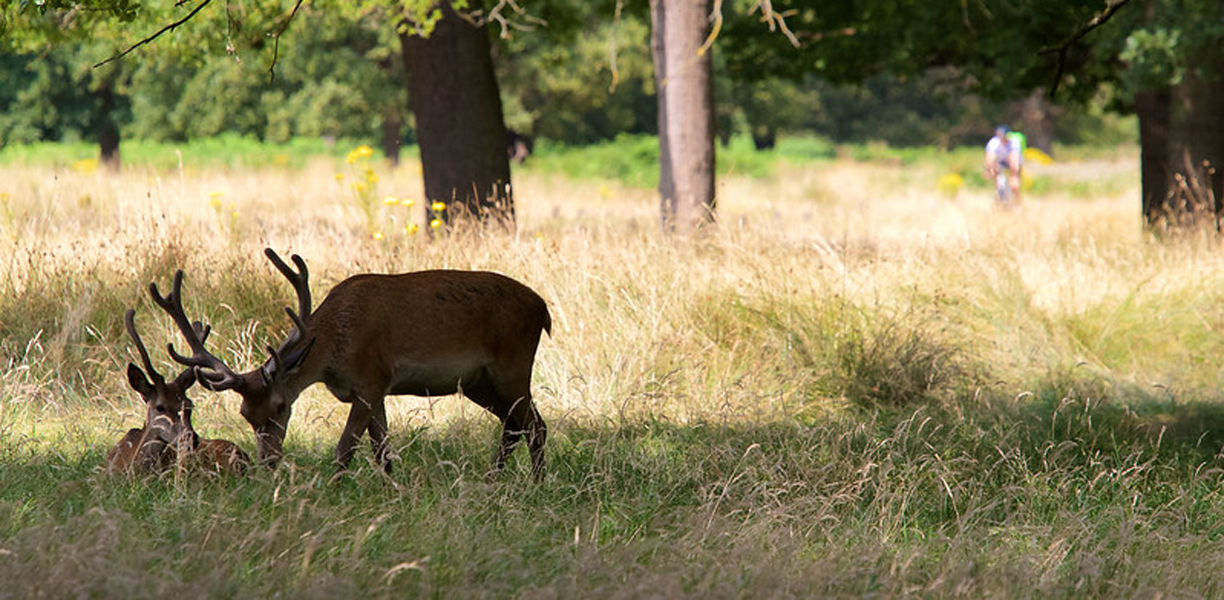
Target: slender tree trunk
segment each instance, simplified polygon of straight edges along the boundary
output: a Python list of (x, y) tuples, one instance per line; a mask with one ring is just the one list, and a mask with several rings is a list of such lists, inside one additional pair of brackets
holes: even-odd
[(384, 110), (381, 145), (388, 162), (392, 167), (398, 166), (400, 161), (401, 137), (401, 131), (403, 123), (403, 118), (400, 112), (401, 107), (391, 102)]
[[(446, 219), (465, 216), (513, 223), (514, 214), (506, 134), (498, 85), (493, 67), (487, 28), (474, 26), (454, 11), (449, 0), (438, 3), (443, 16), (429, 37), (401, 33), (401, 41), (408, 86), (409, 106), (415, 116), (416, 132), (421, 155), (425, 193), (429, 203), (441, 201), (447, 204)], [(471, 9), (478, 9), (481, 2), (470, 2)]]
[(659, 111), (660, 177), (661, 212), (664, 227), (685, 234), (713, 220), (715, 207), (715, 129), (711, 49), (701, 49), (710, 34), (711, 0), (651, 0), (652, 28), (652, 44)]
[(1054, 139), (1055, 114), (1058, 109), (1050, 103), (1044, 90), (1034, 90), (1029, 96), (1018, 102), (1017, 111), (1019, 118), (1019, 130), (1024, 133), (1027, 139), (1028, 146), (1039, 149), (1048, 154), (1052, 154), (1052, 146)]
[(94, 93), (98, 99), (98, 111), (95, 128), (99, 147), (99, 162), (107, 169), (115, 172), (119, 171), (121, 166), (120, 145), (120, 133), (114, 114), (116, 110), (116, 100), (114, 91), (108, 86), (103, 86)]

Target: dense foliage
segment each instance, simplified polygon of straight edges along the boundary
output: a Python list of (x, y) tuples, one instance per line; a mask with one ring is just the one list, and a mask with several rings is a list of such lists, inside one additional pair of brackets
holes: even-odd
[[(356, 12), (328, 2), (304, 5), (281, 41), (273, 64), (273, 44), (253, 34), (278, 21), (276, 15), (248, 16), (236, 31), (215, 15), (194, 24), (188, 41), (179, 30), (126, 57), (111, 76), (90, 67), (138, 39), (132, 30), (110, 34), (107, 45), (61, 40), (53, 44), (12, 46), (0, 61), (0, 73), (13, 84), (0, 91), (0, 145), (45, 140), (92, 139), (101, 105), (94, 92), (105, 79), (119, 96), (111, 110), (124, 138), (177, 141), (231, 133), (279, 143), (297, 135), (377, 141), (388, 111), (404, 113), (406, 101), (397, 39), (379, 11)], [(883, 141), (895, 145), (953, 145), (979, 142), (993, 123), (1013, 118), (1014, 109), (972, 94), (957, 74), (946, 70), (903, 75), (882, 72), (859, 83), (833, 84), (819, 73), (839, 77), (837, 69), (810, 61), (810, 55), (787, 46), (784, 36), (727, 7), (728, 22), (715, 47), (720, 135), (750, 134), (763, 141), (791, 133), (816, 133), (837, 141)], [(657, 127), (647, 14), (600, 4), (549, 2), (540, 4), (539, 22), (522, 22), (526, 30), (509, 29), (497, 40), (496, 58), (508, 126), (539, 138), (573, 145), (608, 140), (625, 133), (653, 133)], [(767, 63), (744, 65), (744, 51), (782, 44), (755, 57), (776, 56)], [(1091, 119), (1064, 133), (1063, 140), (1073, 142), (1081, 132), (1099, 131), (1099, 121)], [(404, 141), (412, 142), (411, 121), (397, 126)], [(141, 24), (150, 32), (156, 24), (149, 15)]]

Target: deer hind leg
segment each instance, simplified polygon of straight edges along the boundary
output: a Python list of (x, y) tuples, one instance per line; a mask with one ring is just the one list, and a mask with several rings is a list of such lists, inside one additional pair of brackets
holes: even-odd
[(496, 472), (502, 469), (518, 443), (526, 436), (532, 461), (533, 476), (538, 480), (543, 476), (544, 462), (543, 448), (546, 437), (546, 428), (543, 420), (534, 407), (529, 391), (515, 394), (502, 392), (495, 386), (485, 385), (463, 390), (465, 395), (490, 411), (501, 420), (503, 427), (498, 450), (493, 460), (492, 471)]
[(525, 431), (532, 464), (532, 475), (537, 482), (543, 478), (545, 465), (544, 448), (547, 436), (547, 426), (535, 407), (530, 394), (517, 401), (511, 411), (511, 416), (521, 431)]
[(386, 473), (391, 473), (392, 468), (387, 440), (388, 424), (385, 406), (385, 398), (381, 398), (376, 402), (372, 403), (370, 412), (371, 416), (367, 428), (370, 436), (371, 446), (376, 462), (383, 468)]

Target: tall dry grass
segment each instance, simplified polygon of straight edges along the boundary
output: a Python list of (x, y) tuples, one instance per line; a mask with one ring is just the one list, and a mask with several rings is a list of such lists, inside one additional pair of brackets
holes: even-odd
[[(1208, 567), (1219, 559), (1219, 396), (1224, 267), (1216, 240), (1205, 234), (1154, 242), (1140, 228), (1137, 164), (1132, 155), (1031, 168), (1051, 184), (1016, 212), (995, 211), (988, 190), (964, 189), (951, 198), (937, 190), (944, 168), (937, 159), (908, 165), (849, 161), (783, 165), (765, 180), (728, 176), (719, 183), (719, 225), (694, 238), (678, 239), (659, 231), (655, 192), (610, 182), (549, 178), (526, 168), (515, 174), (518, 230), (408, 236), (403, 206), (359, 203), (351, 167), (322, 160), (304, 169), (127, 171), (118, 176), (28, 167), (0, 172), (7, 210), (0, 242), (0, 347), (5, 365), (0, 386), (0, 484), (0, 576), (37, 572), (15, 595), (271, 595), (331, 596), (361, 592), (382, 596), (1148, 597), (1210, 597), (1220, 584)], [(452, 268), (497, 270), (531, 285), (549, 302), (555, 327), (538, 354), (534, 391), (550, 430), (550, 478), (533, 489), (519, 461), (506, 482), (487, 485), (480, 476), (496, 439), (491, 419), (466, 400), (401, 398), (390, 401), (391, 439), (403, 461), (387, 479), (358, 464), (357, 473), (329, 484), (329, 455), (346, 413), (322, 388), (309, 390), (294, 410), (286, 468), (241, 480), (107, 483), (95, 472), (101, 453), (142, 414), (120, 373), (132, 355), (120, 322), (131, 306), (151, 349), (176, 341), (172, 326), (145, 298), (150, 280), (167, 286), (175, 269), (185, 269), (187, 311), (214, 324), (210, 346), (238, 367), (249, 367), (290, 327), (280, 307), (294, 302), (290, 288), (261, 256), (265, 246), (306, 257), (316, 295), (354, 272)], [(253, 448), (233, 397), (197, 391), (196, 427)], [(376, 168), (377, 197), (416, 198), (413, 223), (427, 229), (417, 166), (410, 164), (393, 171)], [(404, 306), (404, 319), (430, 318)], [(174, 575), (157, 579), (148, 564)]]
[[(607, 182), (552, 179), (525, 171), (517, 174), (518, 230), (430, 237), (402, 233), (410, 221), (428, 229), (419, 197), (419, 164), (377, 170), (376, 195), (418, 199), (415, 209), (377, 204), (372, 220), (388, 233), (376, 241), (351, 184), (362, 177), (349, 165), (321, 160), (304, 169), (127, 171), (120, 176), (26, 167), (5, 174), (6, 218), (0, 240), (3, 330), (0, 334), (7, 362), (31, 373), (6, 393), (34, 408), (128, 403), (120, 372), (128, 356), (119, 318), (126, 306), (140, 307), (139, 320), (156, 341), (174, 341), (172, 327), (143, 295), (150, 280), (167, 285), (175, 268), (186, 269), (189, 311), (215, 323), (215, 344), (241, 365), (252, 365), (289, 324), (278, 309), (293, 298), (260, 254), (265, 246), (304, 255), (312, 269), (316, 296), (349, 274), (439, 268), (488, 269), (506, 273), (537, 289), (550, 303), (557, 329), (540, 351), (537, 384), (545, 412), (597, 421), (613, 415), (648, 414), (683, 419), (727, 415), (784, 416), (847, 399), (869, 398), (879, 382), (911, 378), (897, 393), (913, 395), (927, 376), (935, 388), (988, 386), (1017, 395), (1054, 373), (1091, 371), (1112, 383), (1210, 398), (1221, 381), (1217, 370), (1200, 368), (1218, 348), (1220, 260), (1213, 240), (1196, 238), (1157, 243), (1144, 237), (1134, 201), (1137, 179), (1133, 157), (1029, 167), (1054, 182), (1051, 193), (1027, 199), (1020, 212), (998, 212), (986, 191), (967, 189), (950, 199), (936, 191), (939, 163), (908, 165), (844, 161), (784, 166), (769, 179), (725, 178), (719, 183), (719, 226), (696, 239), (673, 239), (659, 231), (655, 192)], [(1093, 177), (1112, 183), (1118, 194), (1086, 199), (1061, 191)], [(404, 420), (464, 403), (394, 402)], [(308, 405), (334, 419), (335, 409), (326, 393), (311, 393)]]

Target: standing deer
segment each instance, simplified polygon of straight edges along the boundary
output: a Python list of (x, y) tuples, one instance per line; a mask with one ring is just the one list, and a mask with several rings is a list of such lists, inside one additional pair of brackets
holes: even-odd
[[(195, 464), (214, 471), (242, 472), (250, 461), (244, 451), (230, 441), (200, 439), (194, 430), (191, 421), (193, 405), (186, 392), (196, 381), (194, 369), (186, 369), (169, 383), (153, 366), (143, 342), (134, 326), (135, 310), (129, 309), (125, 316), (125, 326), (140, 355), (144, 370), (130, 362), (127, 371), (129, 385), (141, 395), (146, 405), (146, 415), (144, 428), (129, 430), (116, 446), (107, 454), (107, 473), (160, 472), (176, 464)], [(198, 322), (193, 325), (193, 333), (203, 340), (210, 331)]]
[(255, 430), (259, 461), (273, 467), (280, 458), (293, 404), (305, 388), (321, 381), (338, 400), (352, 406), (335, 452), (336, 467), (346, 468), (361, 437), (368, 431), (376, 461), (389, 473), (385, 395), (439, 396), (460, 392), (498, 417), (504, 426), (492, 470), (499, 471), (520, 439), (526, 435), (535, 479), (543, 477), (546, 425), (533, 404), (530, 387), (534, 359), (542, 331), (551, 333), (551, 318), (545, 301), (527, 286), (503, 275), (487, 272), (436, 270), (393, 275), (357, 274), (337, 284), (313, 312), (306, 264), (299, 255), (291, 256), (296, 272), (269, 247), (264, 253), (296, 290), (298, 309), (284, 308), (295, 327), (278, 349), (270, 348), (266, 363), (240, 375), (204, 348), (204, 341), (184, 314), (181, 295), (182, 271), (176, 272), (171, 293), (163, 298), (153, 283), (149, 286), (155, 301), (172, 317), (193, 352), (189, 358), (169, 349), (176, 362), (197, 368), (202, 385), (214, 391), (233, 390), (242, 397), (241, 413)]

